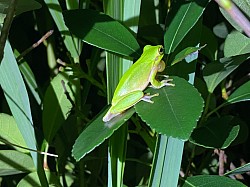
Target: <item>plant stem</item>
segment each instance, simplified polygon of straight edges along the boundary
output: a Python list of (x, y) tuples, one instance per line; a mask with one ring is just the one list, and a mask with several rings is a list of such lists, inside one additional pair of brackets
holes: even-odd
[(249, 21), (239, 9), (231, 0), (214, 0), (226, 11), (232, 18), (242, 29), (249, 38), (250, 36), (250, 23)]
[(17, 0), (11, 0), (11, 1), (8, 8), (6, 16), (4, 20), (3, 26), (1, 30), (0, 43), (0, 64), (2, 60), (4, 55), (4, 49), (5, 45), (9, 32), (10, 27), (14, 17), (16, 5), (17, 4)]

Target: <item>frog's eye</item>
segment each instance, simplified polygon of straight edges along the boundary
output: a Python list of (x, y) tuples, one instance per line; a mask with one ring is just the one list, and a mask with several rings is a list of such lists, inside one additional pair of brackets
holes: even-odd
[(164, 51), (164, 48), (161, 46), (158, 50), (159, 54), (162, 55)]

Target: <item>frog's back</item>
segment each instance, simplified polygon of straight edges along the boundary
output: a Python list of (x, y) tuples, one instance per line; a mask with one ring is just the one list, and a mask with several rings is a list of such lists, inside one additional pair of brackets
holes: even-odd
[(115, 91), (114, 96), (114, 97), (117, 96), (117, 97), (125, 95), (134, 91), (138, 91), (138, 90), (142, 91), (147, 87), (149, 83), (149, 79), (151, 71), (154, 65), (155, 64), (151, 62), (155, 60), (150, 58), (146, 55), (142, 55), (138, 60), (138, 61), (133, 64), (125, 73), (122, 77)]

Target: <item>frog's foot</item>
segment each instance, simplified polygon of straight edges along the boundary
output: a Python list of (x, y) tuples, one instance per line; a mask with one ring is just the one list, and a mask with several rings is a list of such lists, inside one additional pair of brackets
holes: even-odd
[(159, 93), (158, 93), (151, 95), (149, 94), (151, 93), (148, 93), (146, 94), (140, 99), (146, 102), (153, 103), (155, 102), (150, 99), (156, 96), (159, 96)]
[(173, 79), (169, 79), (169, 76), (165, 75), (159, 75), (162, 76), (166, 79), (163, 79), (163, 80), (159, 82), (160, 81), (156, 81), (152, 82), (150, 86), (148, 86), (156, 89), (157, 89), (161, 88), (165, 86), (175, 86), (175, 84), (169, 82), (173, 81)]
[(175, 86), (175, 84), (171, 83), (169, 83), (173, 81), (173, 79), (169, 79), (169, 76), (168, 75), (164, 75), (162, 76), (166, 78), (165, 79), (161, 81), (161, 82), (163, 86), (161, 87), (166, 86)]
[(120, 114), (121, 113), (118, 113), (114, 114), (109, 111), (108, 111), (105, 116), (104, 116), (102, 120), (104, 121), (102, 122), (107, 122), (111, 120), (113, 118)]

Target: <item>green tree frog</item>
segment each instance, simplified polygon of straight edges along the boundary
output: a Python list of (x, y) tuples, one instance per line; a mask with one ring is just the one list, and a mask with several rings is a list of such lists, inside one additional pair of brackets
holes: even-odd
[(158, 89), (164, 86), (175, 86), (171, 83), (168, 82), (173, 81), (166, 76), (165, 77), (166, 79), (159, 81), (155, 79), (157, 72), (162, 72), (165, 68), (165, 64), (162, 60), (164, 53), (163, 46), (159, 45), (155, 46), (146, 45), (143, 50), (143, 52), (141, 56), (124, 74), (120, 80), (116, 89), (112, 100), (111, 107), (103, 118), (103, 121), (106, 122), (110, 121), (111, 119), (120, 114), (137, 103), (142, 100), (150, 103), (154, 102), (150, 99), (160, 94), (148, 95), (150, 94), (144, 94), (143, 90), (151, 83), (151, 87)]

